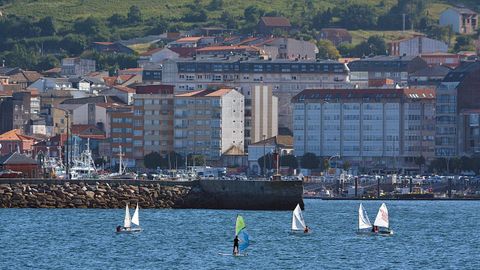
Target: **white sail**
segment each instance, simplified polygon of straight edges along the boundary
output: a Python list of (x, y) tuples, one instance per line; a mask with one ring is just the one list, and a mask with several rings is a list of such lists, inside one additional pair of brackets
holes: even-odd
[(306, 226), (305, 223), (300, 206), (297, 203), (297, 205), (294, 211), (293, 210), (292, 221), (292, 230), (304, 230)]
[(367, 213), (362, 204), (360, 204), (358, 212), (358, 219), (359, 217), (358, 224), (358, 229), (367, 229), (372, 227), (372, 225), (368, 217)]
[(131, 216), (130, 218), (128, 203), (126, 205), (126, 209), (124, 221), (124, 227), (126, 228), (130, 228), (131, 226)]
[(136, 225), (139, 226), (140, 226), (139, 221), (139, 209), (138, 202), (135, 210), (135, 211), (133, 215), (132, 220), (131, 222)]
[(374, 225), (380, 227), (389, 228), (389, 219), (388, 210), (385, 204), (386, 203), (382, 203), (381, 207), (380, 207), (375, 220)]

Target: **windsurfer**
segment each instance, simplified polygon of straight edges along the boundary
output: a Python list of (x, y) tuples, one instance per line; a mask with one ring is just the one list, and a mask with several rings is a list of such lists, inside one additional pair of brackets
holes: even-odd
[(235, 239), (232, 241), (234, 242), (233, 249), (233, 254), (236, 255), (239, 253), (239, 241), (238, 236), (235, 236)]

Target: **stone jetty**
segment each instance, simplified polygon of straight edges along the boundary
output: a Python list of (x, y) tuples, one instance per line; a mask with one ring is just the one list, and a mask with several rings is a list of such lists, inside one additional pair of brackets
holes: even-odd
[(140, 186), (127, 184), (113, 184), (97, 182), (93, 183), (87, 183), (83, 182), (75, 183), (66, 182), (62, 184), (53, 184), (41, 183), (35, 184), (18, 182), (9, 184), (0, 184), (0, 207), (5, 208), (118, 208), (125, 207), (126, 201), (133, 204), (138, 202), (141, 208), (180, 208), (191, 207), (190, 203), (194, 203), (200, 197), (194, 195), (195, 191), (192, 192), (192, 187), (184, 186), (163, 186), (159, 184), (144, 184)]
[(192, 208), (225, 209), (270, 210), (292, 210), (299, 202), (303, 207), (303, 185), (301, 181), (254, 181), (210, 180), (178, 181), (115, 180), (69, 180), (43, 179), (0, 179), (0, 208), (123, 208), (127, 202), (133, 205), (138, 202), (141, 208)]

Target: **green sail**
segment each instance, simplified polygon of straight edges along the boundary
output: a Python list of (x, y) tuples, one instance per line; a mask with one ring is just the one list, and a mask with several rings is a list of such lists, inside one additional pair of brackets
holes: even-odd
[(237, 217), (235, 229), (235, 235), (238, 235), (240, 231), (246, 227), (245, 224), (244, 220), (242, 216), (238, 215)]

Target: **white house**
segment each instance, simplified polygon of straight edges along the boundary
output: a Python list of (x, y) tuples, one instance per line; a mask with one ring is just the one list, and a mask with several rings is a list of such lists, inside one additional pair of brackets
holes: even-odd
[(108, 89), (102, 91), (101, 94), (104, 95), (111, 96), (115, 96), (119, 98), (124, 102), (129, 105), (133, 104), (133, 97), (136, 92), (135, 89), (129, 87), (117, 85), (113, 86)]
[(453, 31), (456, 33), (465, 34), (474, 34), (478, 26), (478, 14), (470, 9), (461, 7), (451, 7), (443, 11), (440, 15), (439, 22), (440, 26), (451, 26)]
[(416, 35), (416, 36), (409, 38), (393, 41), (389, 43), (389, 47), (390, 55), (399, 56), (418, 56), (422, 54), (437, 53), (446, 53), (448, 50), (448, 46), (445, 42), (438, 40), (432, 39), (422, 35)]
[(176, 59), (180, 57), (180, 54), (168, 48), (158, 48), (151, 50), (141, 54), (140, 55), (139, 59), (137, 61), (139, 67), (145, 67), (145, 65), (153, 63), (159, 63), (167, 59)]
[(267, 154), (272, 153), (279, 151), (281, 155), (293, 154), (293, 138), (290, 136), (282, 135), (278, 135), (273, 137), (264, 139), (264, 140), (248, 145), (248, 160), (249, 172), (252, 174), (261, 174), (263, 164), (258, 164), (258, 159)]

